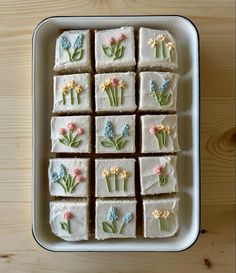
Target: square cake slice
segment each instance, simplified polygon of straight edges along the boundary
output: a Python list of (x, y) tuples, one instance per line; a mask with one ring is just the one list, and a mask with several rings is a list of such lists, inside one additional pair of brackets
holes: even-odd
[(49, 190), (51, 196), (72, 197), (89, 197), (90, 172), (90, 168), (89, 164), (91, 159), (81, 158), (56, 158), (49, 160), (49, 167), (48, 171), (49, 179)]
[(52, 232), (58, 237), (64, 240), (68, 241), (72, 241), (89, 240), (89, 203), (87, 199), (80, 201), (54, 201), (50, 202), (50, 224)]
[(177, 118), (176, 115), (145, 115), (141, 117), (141, 128), (142, 142), (142, 146), (141, 153), (172, 153), (177, 152), (180, 150), (178, 142)]
[(119, 158), (115, 159), (106, 158), (102, 159), (96, 159), (95, 164), (96, 188), (96, 197), (126, 197), (135, 196), (135, 159)]
[(71, 30), (69, 31), (65, 31), (58, 37), (56, 41), (55, 54), (55, 62), (54, 71), (58, 72), (62, 74), (64, 73), (87, 72), (91, 72), (92, 70), (91, 58), (90, 39), (90, 30)]
[(97, 72), (126, 71), (133, 71), (136, 63), (135, 56), (134, 27), (121, 27), (121, 28), (105, 30), (95, 31), (95, 64)]
[(143, 213), (144, 221), (143, 219), (144, 227), (144, 238), (162, 238), (175, 236), (179, 228), (178, 213), (178, 209), (179, 199), (175, 197), (169, 197), (171, 198), (155, 199), (143, 199)]
[(113, 238), (136, 238), (136, 205), (137, 201), (133, 199), (120, 199), (108, 200), (96, 199), (96, 207), (95, 230), (95, 237), (97, 240), (101, 240)]
[(96, 112), (100, 113), (101, 112), (120, 112), (124, 111), (131, 112), (136, 109), (135, 94), (135, 72), (129, 72), (125, 73), (117, 73), (95, 74), (95, 92), (96, 108)]
[(91, 152), (91, 116), (65, 116), (63, 117), (52, 117), (51, 122), (51, 135), (52, 147), (51, 152), (62, 153), (87, 153)]
[(139, 31), (139, 55), (138, 68), (140, 71), (145, 70), (169, 71), (176, 71), (178, 67), (178, 62), (176, 46), (176, 42), (175, 40), (169, 31), (145, 28), (141, 27)]
[(71, 113), (90, 112), (92, 111), (91, 98), (91, 76), (87, 72), (83, 74), (77, 74), (58, 76), (54, 76), (54, 96), (53, 109), (53, 113)]
[(139, 74), (140, 78), (139, 99), (139, 110), (144, 111), (176, 111), (177, 93), (177, 88), (179, 76), (178, 74), (166, 72), (142, 72)]
[(99, 116), (95, 117), (96, 127), (96, 153), (135, 153), (135, 115), (122, 115), (120, 116)]
[(173, 193), (178, 191), (176, 162), (177, 164), (177, 156), (162, 156), (158, 157), (139, 157), (140, 173), (141, 195), (151, 195), (167, 193)]

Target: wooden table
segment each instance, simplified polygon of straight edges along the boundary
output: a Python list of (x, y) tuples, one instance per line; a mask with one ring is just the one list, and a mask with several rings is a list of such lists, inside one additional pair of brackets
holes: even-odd
[[(137, 1), (88, 1), (84, 0), (70, 1), (59, 1), (40, 0), (36, 1), (8, 0), (0, 0), (0, 139), (0, 263), (0, 272), (18, 273), (51, 272), (63, 273), (68, 272), (127, 272), (132, 273), (147, 272), (173, 272), (178, 273), (212, 272), (227, 273), (234, 272), (234, 227), (235, 199), (234, 172), (236, 135), (234, 124), (234, 0), (198, 1), (194, 0), (172, 1), (141, 0)], [(33, 239), (31, 232), (31, 103), (31, 35), (36, 24), (45, 17), (56, 15), (111, 15), (113, 14), (180, 14), (191, 18), (199, 29), (201, 41), (201, 155), (202, 177), (202, 230), (199, 238), (195, 245), (185, 252), (177, 253), (55, 253), (44, 250)]]

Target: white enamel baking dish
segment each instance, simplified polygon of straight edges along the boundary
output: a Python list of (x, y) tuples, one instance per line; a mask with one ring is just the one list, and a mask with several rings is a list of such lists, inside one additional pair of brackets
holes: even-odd
[[(198, 237), (200, 225), (200, 180), (199, 127), (199, 39), (197, 29), (190, 20), (180, 16), (121, 16), (113, 17), (53, 17), (45, 19), (37, 25), (33, 34), (32, 90), (33, 94), (33, 176), (32, 199), (32, 229), (35, 240), (44, 248), (53, 251), (181, 251), (190, 247)], [(60, 29), (100, 29), (114, 28), (121, 26), (133, 26), (137, 29), (142, 26), (158, 29), (165, 29), (171, 31), (177, 42), (179, 58), (179, 70), (180, 78), (178, 92), (178, 128), (179, 140), (182, 151), (178, 155), (178, 171), (180, 206), (179, 216), (180, 226), (179, 232), (175, 237), (163, 239), (146, 239), (140, 236), (134, 239), (98, 241), (94, 239), (73, 243), (64, 241), (57, 238), (51, 233), (49, 223), (49, 199), (47, 171), (50, 154), (50, 123), (52, 104), (52, 85), (54, 58), (54, 45)]]

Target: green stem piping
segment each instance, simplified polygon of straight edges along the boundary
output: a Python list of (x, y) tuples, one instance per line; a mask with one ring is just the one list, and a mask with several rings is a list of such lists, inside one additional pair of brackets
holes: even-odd
[(110, 191), (111, 193), (110, 187), (109, 180), (107, 176), (105, 177), (106, 187), (109, 193)]
[(126, 178), (123, 178), (123, 191), (126, 192), (126, 186), (127, 182), (126, 184), (127, 180)]
[(114, 187), (116, 192), (118, 189), (118, 185), (117, 176), (118, 175), (114, 174)]
[(110, 90), (106, 90), (106, 91), (109, 101), (110, 106), (113, 106), (113, 103), (111, 95), (109, 91)]
[(125, 222), (122, 222), (118, 232), (118, 234), (121, 234), (124, 226)]
[(77, 103), (80, 104), (80, 95), (81, 94), (77, 93)]
[(70, 96), (71, 104), (72, 106), (74, 102), (73, 93), (73, 89), (70, 89)]

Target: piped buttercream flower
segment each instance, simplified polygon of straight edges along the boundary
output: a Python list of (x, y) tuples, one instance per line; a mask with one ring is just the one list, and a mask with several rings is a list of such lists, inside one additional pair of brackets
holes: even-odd
[(71, 46), (71, 44), (68, 39), (64, 36), (62, 36), (60, 40), (60, 44), (63, 49), (66, 50), (64, 49), (69, 49)]
[(152, 212), (152, 216), (156, 219), (159, 219), (157, 218), (161, 217), (161, 211), (159, 210), (155, 210)]
[(118, 84), (118, 87), (123, 89), (126, 88), (127, 85), (126, 84), (123, 80), (120, 80)]
[(116, 78), (112, 78), (110, 81), (113, 87), (114, 86), (118, 86), (119, 82), (120, 81)]
[(122, 137), (128, 137), (129, 133), (129, 126), (127, 123), (123, 128), (120, 134), (121, 134)]
[(161, 123), (159, 124), (157, 124), (156, 127), (157, 132), (158, 132), (165, 129), (165, 126)]
[(73, 123), (71, 122), (67, 124), (67, 127), (69, 131), (74, 131), (76, 129), (76, 125)]
[(75, 85), (75, 90), (78, 94), (82, 92), (83, 90), (82, 86), (81, 85), (77, 85), (76, 87)]
[(117, 37), (118, 41), (122, 41), (126, 39), (126, 37), (123, 33), (119, 33)]
[(62, 88), (62, 93), (66, 95), (68, 93), (69, 89), (67, 85), (64, 85)]
[(149, 44), (151, 48), (153, 48), (157, 46), (158, 42), (155, 38), (151, 38), (150, 40), (149, 38), (148, 44)]
[(154, 80), (150, 80), (149, 85), (150, 92), (155, 92), (156, 90), (156, 84)]
[(84, 129), (80, 127), (80, 129), (79, 127), (76, 131), (77, 135), (82, 135), (84, 133)]
[(151, 135), (155, 135), (157, 132), (157, 130), (155, 126), (153, 125), (149, 128), (149, 132)]
[(82, 47), (82, 46), (84, 35), (80, 33), (80, 35), (79, 33), (75, 41), (73, 46), (74, 46), (75, 49), (78, 49)]
[(154, 174), (158, 175), (162, 175), (164, 170), (164, 167), (160, 165), (158, 165), (154, 167), (153, 170)]
[(126, 179), (126, 178), (130, 177), (128, 176), (130, 175), (128, 171), (124, 170), (123, 170), (119, 173), (121, 177)]
[(160, 34), (159, 36), (158, 34), (156, 38), (157, 42), (161, 41), (159, 42), (163, 42), (166, 38), (164, 35)]
[(118, 175), (120, 171), (120, 169), (118, 167), (114, 166), (115, 167), (111, 167), (110, 171), (112, 175), (113, 174)]
[(122, 221), (126, 224), (128, 224), (132, 219), (132, 213), (130, 212), (126, 214), (122, 219)]
[(115, 134), (114, 133), (112, 123), (109, 121), (107, 121), (104, 128), (103, 134), (105, 138), (113, 138)]
[(116, 44), (114, 43), (116, 42), (115, 39), (113, 37), (109, 37), (106, 39), (106, 43), (110, 45)]
[(152, 213), (152, 217), (153, 215), (154, 219), (159, 219), (161, 217), (165, 218), (165, 219), (169, 217), (170, 212), (167, 210), (162, 210), (164, 211), (160, 210), (154, 210)]
[(81, 170), (78, 168), (74, 169), (73, 168), (73, 172), (72, 170), (74, 176), (79, 176), (81, 174)]
[(71, 90), (72, 89), (76, 86), (76, 84), (74, 80), (70, 80), (68, 84), (68, 86)]
[(105, 177), (106, 177), (110, 176), (110, 171), (108, 170), (103, 170), (102, 172), (102, 176)]
[(110, 88), (111, 84), (111, 80), (110, 79), (105, 81), (100, 85), (100, 88), (104, 91), (106, 91)]
[(169, 217), (170, 212), (168, 210), (164, 210), (163, 212), (162, 210), (162, 217), (166, 219), (167, 218)]
[(106, 82), (103, 82), (100, 86), (100, 88), (104, 91), (108, 90), (107, 89), (107, 87)]
[(66, 211), (63, 216), (65, 220), (69, 220), (72, 219), (73, 215), (72, 212), (68, 211)]
[(85, 178), (83, 176), (79, 175), (77, 177), (76, 175), (75, 181), (76, 179), (76, 183), (81, 183), (85, 181)]
[(116, 209), (115, 207), (111, 207), (109, 210), (108, 215), (108, 220), (112, 222), (117, 220), (118, 218), (117, 214)]
[(170, 134), (171, 129), (170, 128), (169, 126), (165, 126), (163, 129), (164, 132), (168, 134)]
[(175, 44), (171, 42), (168, 42), (166, 45), (167, 48), (170, 49), (174, 48), (175, 46)]
[(59, 128), (58, 132), (60, 136), (61, 135), (65, 135), (66, 134), (66, 130), (63, 128)]

